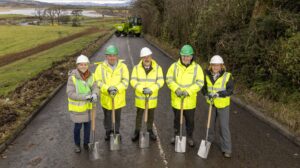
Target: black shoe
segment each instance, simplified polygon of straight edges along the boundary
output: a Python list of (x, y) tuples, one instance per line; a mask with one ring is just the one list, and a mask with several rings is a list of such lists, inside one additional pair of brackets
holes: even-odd
[(106, 131), (105, 137), (105, 141), (109, 141), (110, 139), (110, 135), (112, 131)]
[(231, 158), (231, 153), (229, 153), (223, 152), (223, 156), (226, 158)]
[(76, 145), (75, 144), (74, 151), (76, 153), (80, 153), (81, 151), (81, 150), (80, 146)]
[(188, 141), (188, 143), (190, 147), (194, 147), (195, 146), (194, 141), (191, 137)]
[(85, 150), (89, 150), (89, 148), (88, 144), (84, 144), (83, 146)]
[(171, 142), (172, 145), (175, 145), (175, 137), (176, 136), (172, 137), (170, 142)]
[(148, 131), (150, 135), (151, 140), (156, 141), (157, 140), (157, 136), (154, 134), (153, 130), (148, 130)]
[(135, 130), (133, 136), (131, 138), (132, 141), (134, 142), (138, 140), (139, 138), (139, 130)]

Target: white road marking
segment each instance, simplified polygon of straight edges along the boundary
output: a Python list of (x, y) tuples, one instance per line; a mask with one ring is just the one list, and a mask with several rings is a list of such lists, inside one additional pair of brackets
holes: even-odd
[[(157, 129), (154, 123), (153, 124), (154, 132), (157, 136), (157, 141), (155, 142), (157, 142), (160, 153), (160, 157), (161, 157), (163, 162), (165, 166), (165, 168), (168, 168), (168, 161), (167, 161), (165, 153), (162, 147), (160, 139), (158, 133)], [(130, 48), (129, 43), (128, 37), (126, 40), (127, 40), (126, 43), (127, 41), (127, 46), (128, 50), (129, 58), (133, 67), (135, 66), (134, 62), (133, 61)]]

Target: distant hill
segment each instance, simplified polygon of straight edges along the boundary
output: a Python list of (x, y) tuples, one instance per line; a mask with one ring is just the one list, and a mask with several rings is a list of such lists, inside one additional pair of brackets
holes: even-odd
[(8, 7), (35, 7), (37, 6), (42, 7), (51, 5), (53, 4), (42, 2), (31, 0), (3, 0), (5, 1), (0, 1), (0, 8), (1, 6)]

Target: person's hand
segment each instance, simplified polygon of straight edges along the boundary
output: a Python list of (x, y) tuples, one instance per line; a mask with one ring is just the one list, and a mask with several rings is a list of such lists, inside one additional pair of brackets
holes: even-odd
[(176, 88), (175, 94), (178, 96), (176, 97), (181, 97), (182, 95), (182, 91), (179, 87), (177, 90)]
[(145, 94), (151, 95), (152, 94), (152, 90), (148, 88), (143, 88), (143, 94), (144, 94), (147, 95)]
[(94, 93), (90, 96), (92, 96), (92, 102), (96, 102), (97, 100), (97, 94)]
[(117, 92), (117, 88), (115, 86), (111, 86), (108, 88), (108, 92), (111, 96), (115, 96)]
[(219, 94), (217, 93), (210, 93), (209, 95), (208, 93), (208, 98), (211, 99), (219, 97)]
[(185, 97), (189, 96), (188, 92), (185, 90), (183, 91), (182, 92), (182, 96)]
[(92, 101), (93, 98), (92, 95), (86, 95), (85, 98), (85, 100)]

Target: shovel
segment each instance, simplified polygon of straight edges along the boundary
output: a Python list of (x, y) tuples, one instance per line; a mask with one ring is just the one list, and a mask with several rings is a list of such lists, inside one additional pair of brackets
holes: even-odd
[(140, 134), (139, 144), (140, 148), (148, 148), (149, 146), (149, 132), (147, 131), (147, 127), (148, 113), (149, 103), (149, 99), (150, 95), (148, 94), (146, 94), (145, 97), (145, 104), (144, 119), (144, 131), (141, 131)]
[(206, 136), (205, 140), (202, 140), (198, 151), (198, 156), (200, 156), (202, 158), (206, 159), (208, 155), (211, 144), (212, 143), (208, 141), (208, 134), (210, 126), (211, 119), (211, 115), (212, 109), (213, 100), (211, 98), (210, 103), (208, 117), (207, 125)]
[(96, 160), (100, 158), (99, 149), (99, 142), (95, 142), (95, 124), (96, 108), (96, 103), (93, 103), (93, 107), (91, 112), (91, 116), (92, 132), (92, 142), (88, 144), (89, 148), (89, 156), (90, 160)]
[(186, 137), (184, 136), (182, 136), (183, 119), (183, 108), (184, 98), (186, 97), (182, 96), (181, 99), (181, 104), (180, 108), (181, 106), (180, 113), (180, 136), (177, 135), (175, 141), (175, 152), (182, 153), (184, 153), (186, 150)]
[(113, 128), (113, 132), (114, 133), (110, 134), (110, 150), (114, 151), (116, 150), (120, 150), (120, 134), (116, 134), (115, 123), (115, 107), (114, 96), (112, 96), (112, 120)]

